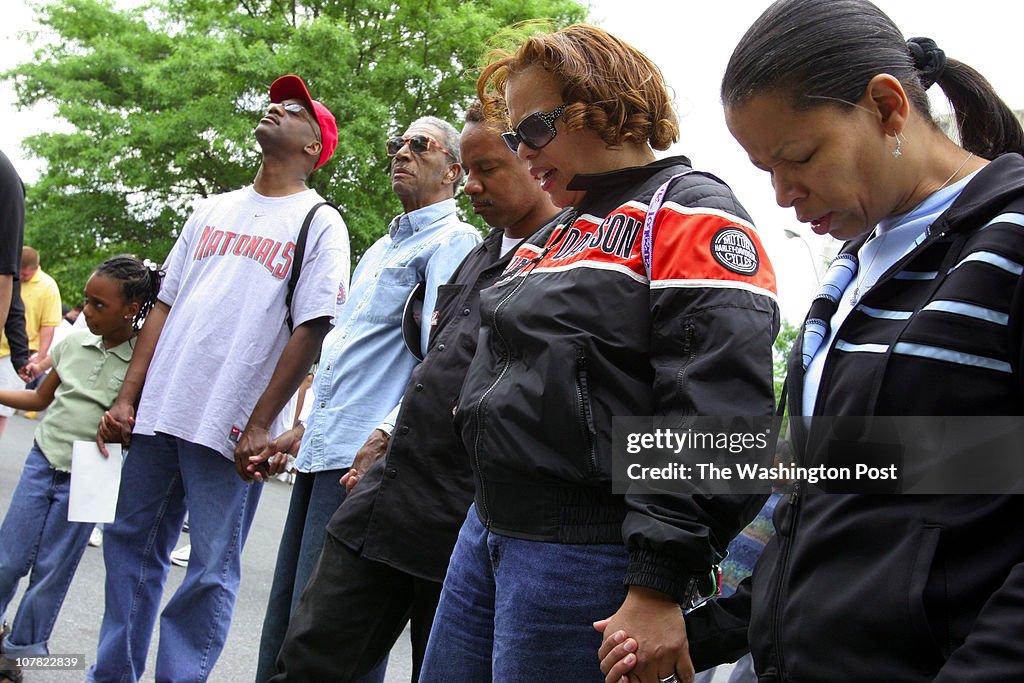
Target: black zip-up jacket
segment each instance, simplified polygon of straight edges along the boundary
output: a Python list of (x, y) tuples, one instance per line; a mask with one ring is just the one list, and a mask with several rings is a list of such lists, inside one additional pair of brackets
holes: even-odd
[[(905, 682), (1024, 681), (1024, 499), (1018, 495), (794, 495), (780, 502), (775, 515), (777, 533), (757, 565), (751, 586), (687, 615), (691, 654), (699, 670), (743, 653), (747, 634), (760, 682)], [(1009, 153), (986, 165), (929, 229), (927, 238), (881, 277), (841, 326), (828, 355), (815, 406), (815, 415), (932, 415), (937, 416), (1022, 415), (1024, 303), (1024, 158)], [(791, 364), (790, 414), (800, 415), (803, 384), (798, 338)], [(813, 458), (805, 443), (796, 442), (797, 451)], [(851, 343), (872, 351), (843, 351)], [(1001, 455), (1021, 458), (1020, 452)]]
[(773, 408), (771, 348), (778, 322), (774, 273), (747, 215), (727, 186), (713, 177), (695, 173), (680, 178), (668, 192), (655, 224), (650, 277), (641, 256), (643, 223), (651, 195), (671, 176), (691, 170), (687, 159), (678, 156), (640, 167), (574, 177), (569, 189), (587, 190), (574, 222), (548, 226), (520, 247), (502, 279), (481, 294), (481, 339), (461, 393), (456, 418), (476, 476), (476, 508), (483, 524), (497, 534), (560, 543), (625, 543), (631, 560), (624, 582), (660, 590), (683, 602), (691, 593), (696, 576), (705, 576), (730, 540), (759, 509), (763, 498), (612, 494), (611, 417), (641, 415), (769, 415)]
[(438, 314), (430, 336), (429, 353), (412, 373), (385, 457), (375, 463), (333, 516), (327, 528), (334, 537), (365, 558), (378, 561), (417, 577), (442, 583), (457, 535), (473, 497), (473, 478), (465, 448), (452, 426), (452, 412), (458, 392), (475, 351), (479, 328), (479, 292), (497, 280), (513, 254), (500, 255), (503, 230), (494, 230), (466, 256), (447, 283), (439, 287), (435, 309)]

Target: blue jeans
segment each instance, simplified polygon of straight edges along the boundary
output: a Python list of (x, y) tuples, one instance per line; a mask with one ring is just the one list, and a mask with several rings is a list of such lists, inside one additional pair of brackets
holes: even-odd
[(105, 606), (95, 664), (87, 672), (87, 681), (135, 683), (142, 675), (172, 551), (179, 536), (187, 508), (189, 514), (191, 554), (183, 582), (162, 611), (155, 677), (157, 681), (205, 681), (224, 647), (240, 580), (240, 555), (259, 500), (262, 484), (246, 484), (237, 474), (233, 463), (212, 449), (163, 434), (152, 436), (135, 435), (123, 467), (115, 522), (106, 527), (103, 546), (106, 571)]
[(424, 683), (478, 683), (492, 680), (505, 683), (533, 680), (603, 682), (597, 654), (603, 637), (593, 629), (592, 622), (615, 613), (627, 595), (622, 581), (629, 561), (623, 545), (570, 545), (516, 539), (491, 533), (480, 522), (474, 505), (469, 510), (452, 555), (426, 652), (420, 681)]
[(0, 530), (0, 621), (6, 612), (15, 594), (20, 579), (31, 571), (30, 583), (21, 600), (9, 634), (3, 639), (3, 651), (9, 655), (48, 655), (47, 644), (67, 591), (89, 539), (94, 524), (67, 522), (70, 473), (54, 470), (37, 445), (33, 443)]
[[(266, 683), (276, 672), (276, 661), (292, 614), (320, 556), (326, 533), (326, 525), (345, 498), (345, 487), (338, 482), (346, 468), (312, 473), (297, 473), (292, 489), (288, 513), (281, 539), (260, 641), (256, 679), (257, 683)], [(365, 679), (364, 683), (384, 680), (384, 665)]]

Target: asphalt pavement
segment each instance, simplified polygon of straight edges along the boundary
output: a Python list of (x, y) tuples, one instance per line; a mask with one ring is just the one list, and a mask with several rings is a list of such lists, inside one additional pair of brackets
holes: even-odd
[[(278, 546), (288, 507), (290, 485), (273, 479), (266, 484), (242, 557), (242, 578), (231, 627), (224, 650), (209, 678), (211, 682), (242, 683), (254, 680), (258, 644)], [(83, 655), (86, 663), (94, 661), (103, 608), (104, 570), (101, 548), (88, 547), (82, 558), (50, 640), (50, 655)], [(28, 420), (19, 414), (10, 418), (0, 441), (0, 516), (5, 515), (39, 421)], [(390, 655), (385, 683), (405, 683), (411, 679), (411, 650), (407, 628)], [(74, 671), (32, 671), (25, 674), (25, 683), (66, 683), (84, 681), (84, 670)], [(172, 566), (164, 590), (164, 603), (174, 593), (184, 577), (185, 569)], [(156, 657), (158, 625), (150, 648), (144, 680), (153, 681)], [(22, 580), (6, 618), (12, 620), (28, 578)], [(724, 666), (716, 673), (715, 683), (723, 683), (728, 679), (731, 666)], [(176, 547), (188, 544), (188, 534), (182, 534)]]
[[(254, 680), (258, 643), (278, 546), (288, 506), (290, 485), (273, 479), (266, 484), (242, 557), (242, 579), (231, 627), (224, 650), (209, 679), (213, 682), (243, 683)], [(104, 570), (101, 548), (88, 547), (84, 555), (68, 593), (50, 641), (50, 655), (83, 655), (89, 664), (94, 660), (103, 608)], [(16, 415), (10, 418), (0, 441), (0, 515), (5, 515), (31, 443), (34, 430), (38, 422)], [(392, 650), (385, 683), (405, 683), (411, 678), (411, 652), (407, 631)], [(25, 674), (25, 683), (61, 683), (84, 680), (84, 671), (46, 672), (32, 671)], [(185, 569), (172, 566), (164, 592), (164, 602), (174, 593), (184, 576)], [(158, 633), (154, 633), (144, 680), (153, 681)], [(7, 620), (13, 619), (27, 580), (26, 576), (7, 614)], [(188, 544), (188, 534), (182, 534), (177, 547)]]

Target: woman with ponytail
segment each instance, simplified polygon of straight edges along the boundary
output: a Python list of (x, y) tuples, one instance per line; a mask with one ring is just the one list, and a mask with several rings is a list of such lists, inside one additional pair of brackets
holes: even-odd
[[(1007, 494), (1020, 489), (1018, 440), (974, 449), (969, 458), (940, 462), (937, 453), (951, 445), (955, 415), (961, 441), (991, 439), (992, 417), (1024, 414), (1021, 368), (1024, 327), (1024, 137), (1017, 119), (978, 72), (949, 57), (931, 38), (906, 38), (883, 12), (866, 0), (779, 0), (764, 12), (735, 48), (722, 83), (726, 122), (755, 165), (770, 174), (779, 205), (793, 208), (799, 220), (845, 243), (813, 304), (794, 347), (787, 384), (796, 455), (801, 465), (835, 464), (836, 457), (911, 467), (914, 448), (928, 442), (920, 474), (938, 476), (925, 495), (911, 495), (923, 480), (908, 476), (884, 488), (893, 495), (813, 491), (799, 483), (775, 510), (776, 533), (748, 583), (732, 598), (687, 615), (689, 651), (698, 670), (751, 650), (759, 681), (900, 682), (1024, 681), (1024, 646), (1019, 639), (1024, 614), (1024, 499), (1014, 495), (955, 495), (970, 493)], [(922, 425), (923, 416), (938, 418), (894, 448), (842, 433), (851, 424)], [(616, 681), (631, 669), (631, 634), (617, 633), (601, 649), (607, 681)], [(959, 142), (947, 138), (932, 116), (926, 91), (940, 87), (952, 104)], [(1012, 477), (983, 481), (977, 477), (1008, 463)]]

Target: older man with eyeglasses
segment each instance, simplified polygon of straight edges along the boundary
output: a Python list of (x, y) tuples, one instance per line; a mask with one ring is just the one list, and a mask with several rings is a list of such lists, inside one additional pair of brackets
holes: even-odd
[[(300, 425), (274, 442), (278, 451), (287, 452), (301, 441), (296, 462), (297, 474), (278, 557), (261, 639), (257, 682), (263, 683), (275, 673), (274, 663), (294, 608), (323, 546), (327, 523), (346, 495), (345, 483), (359, 478), (362, 472), (350, 468), (357, 459), (365, 460), (369, 451), (385, 450), (405, 387), (417, 362), (426, 352), (439, 285), (446, 283), (466, 254), (482, 240), (477, 230), (457, 217), (454, 194), (463, 175), (457, 130), (448, 123), (430, 116), (415, 120), (403, 134), (386, 139), (393, 190), (405, 211), (391, 220), (386, 232), (365, 254), (354, 271), (349, 299), (339, 311), (335, 328), (327, 337), (313, 383), (314, 407), (305, 425)], [(421, 324), (415, 339), (416, 355), (403, 342), (403, 311), (414, 290), (423, 287)], [(264, 457), (254, 458), (249, 469), (257, 476)], [(362, 680), (381, 680), (383, 671), (379, 671)], [(268, 470), (272, 475), (281, 466), (275, 461)]]

